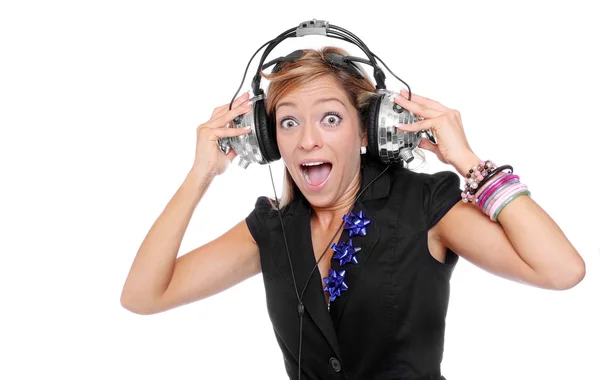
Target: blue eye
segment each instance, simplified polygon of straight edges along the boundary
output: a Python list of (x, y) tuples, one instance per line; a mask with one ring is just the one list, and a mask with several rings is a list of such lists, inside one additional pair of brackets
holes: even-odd
[(329, 112), (327, 113), (326, 113), (322, 121), (326, 125), (330, 127), (335, 127), (339, 126), (339, 125), (343, 119), (340, 113), (336, 112)]
[(284, 129), (289, 129), (294, 127), (298, 125), (298, 123), (294, 120), (291, 118), (283, 118), (280, 123), (280, 127)]

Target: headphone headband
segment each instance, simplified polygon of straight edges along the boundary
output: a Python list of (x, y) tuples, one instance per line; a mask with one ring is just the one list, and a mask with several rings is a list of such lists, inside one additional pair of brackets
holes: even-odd
[[(352, 60), (360, 60), (355, 57), (344, 56), (337, 53), (326, 53), (324, 56), (326, 62), (330, 65), (348, 72), (358, 78), (365, 78), (361, 70)], [(280, 71), (286, 63), (293, 62), (305, 55), (305, 50), (301, 49), (293, 52), (283, 57), (276, 58), (263, 65), (261, 69), (263, 71), (269, 67), (275, 65), (271, 71), (271, 73), (276, 73)], [(361, 60), (367, 62), (366, 60)]]
[[(289, 29), (272, 40), (267, 43), (268, 45), (261, 58), (255, 75), (252, 82), (252, 89), (254, 94), (257, 95), (263, 91), (260, 89), (261, 73), (262, 68), (269, 67), (272, 61), (264, 65), (265, 59), (276, 46), (287, 38), (300, 37), (311, 35), (320, 35), (332, 38), (341, 39), (357, 46), (363, 51), (368, 58), (369, 61), (354, 57), (349, 57), (343, 60), (348, 62), (355, 61), (368, 64), (373, 67), (374, 71), (373, 75), (376, 82), (376, 89), (386, 89), (385, 82), (385, 75), (383, 71), (377, 63), (375, 56), (361, 40), (349, 31), (334, 25), (330, 25), (328, 21), (312, 19), (312, 20), (300, 23), (298, 27)], [(299, 51), (297, 51), (287, 56), (289, 56)], [(280, 59), (285, 59), (285, 57), (280, 57)], [(349, 61), (348, 58), (354, 58)]]
[[(388, 66), (375, 54), (370, 51), (366, 45), (354, 34), (340, 27), (334, 25), (330, 25), (328, 21), (312, 19), (312, 20), (300, 23), (297, 27), (288, 29), (273, 39), (265, 43), (258, 48), (247, 63), (242, 80), (236, 92), (230, 102), (229, 109), (231, 109), (234, 101), (242, 87), (250, 65), (255, 56), (266, 46), (266, 48), (262, 55), (256, 72), (252, 80), (252, 90), (255, 96), (265, 93), (260, 87), (261, 77), (261, 70), (265, 67), (269, 67), (272, 61), (265, 65), (264, 61), (273, 49), (285, 39), (295, 37), (302, 37), (308, 35), (319, 35), (343, 40), (357, 46), (364, 52), (368, 59), (350, 56), (344, 56), (342, 61), (350, 63), (358, 62), (372, 66), (374, 71), (373, 74), (378, 92), (386, 90), (385, 79), (385, 74), (377, 62), (378, 60), (383, 65), (392, 76), (405, 85), (408, 91), (408, 98), (410, 101), (412, 93), (409, 85), (390, 70)], [(285, 56), (278, 59), (285, 59)]]

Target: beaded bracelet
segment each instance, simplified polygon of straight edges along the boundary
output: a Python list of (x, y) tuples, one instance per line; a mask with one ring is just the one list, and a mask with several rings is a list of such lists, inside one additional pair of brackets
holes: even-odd
[[(513, 167), (509, 165), (498, 166), (490, 160), (486, 160), (474, 165), (465, 176), (465, 187), (461, 195), (462, 200), (466, 203), (470, 202), (476, 204), (492, 221), (497, 222), (498, 215), (508, 204), (521, 195), (532, 195), (525, 185), (520, 183), (520, 176), (513, 174)], [(508, 169), (508, 173), (503, 172)]]
[(465, 176), (466, 177), (465, 184), (465, 188), (462, 193), (461, 196), (464, 203), (472, 202), (474, 200), (477, 189), (482, 187), (492, 178), (498, 173), (504, 170), (509, 169), (512, 174), (513, 168), (509, 165), (505, 165), (498, 167), (492, 161), (488, 160), (486, 161), (480, 161), (478, 165), (474, 165)]
[(485, 161), (480, 161), (478, 165), (474, 165), (465, 176), (465, 188), (461, 195), (463, 202), (467, 203), (473, 201), (475, 192), (479, 188), (479, 184), (490, 174), (489, 171), (496, 169), (496, 165), (492, 161), (489, 160)]

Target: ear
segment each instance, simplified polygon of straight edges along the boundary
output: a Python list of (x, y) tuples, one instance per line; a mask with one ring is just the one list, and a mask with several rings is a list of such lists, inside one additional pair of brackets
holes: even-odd
[(366, 130), (361, 133), (361, 146), (367, 147), (368, 146), (368, 142)]

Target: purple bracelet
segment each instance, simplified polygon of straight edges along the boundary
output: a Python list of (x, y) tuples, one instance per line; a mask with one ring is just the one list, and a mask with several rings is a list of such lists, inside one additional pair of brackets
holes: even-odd
[(519, 176), (514, 174), (510, 174), (502, 176), (494, 181), (491, 185), (486, 188), (481, 195), (477, 200), (477, 205), (481, 207), (485, 202), (502, 184), (507, 182), (513, 179), (519, 180)]
[(527, 186), (523, 184), (518, 184), (513, 187), (500, 196), (490, 207), (489, 217), (493, 221), (497, 221), (493, 217), (496, 213), (496, 212), (503, 203), (512, 196), (521, 191), (527, 190)]
[(513, 186), (518, 186), (520, 183), (518, 179), (513, 179), (503, 183), (491, 196), (490, 195), (487, 199), (483, 204), (481, 208), (484, 213), (489, 216), (489, 212), (492, 204), (506, 192), (510, 190)]
[(486, 194), (487, 194), (489, 189), (500, 181), (507, 175), (509, 175), (508, 173), (500, 172), (497, 178), (493, 180), (490, 184), (481, 188), (476, 192), (475, 197), (475, 202), (479, 205), (478, 201)]

